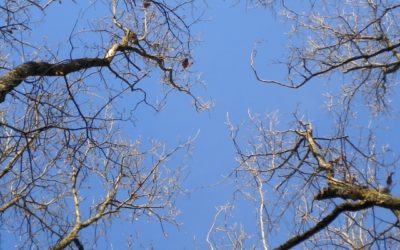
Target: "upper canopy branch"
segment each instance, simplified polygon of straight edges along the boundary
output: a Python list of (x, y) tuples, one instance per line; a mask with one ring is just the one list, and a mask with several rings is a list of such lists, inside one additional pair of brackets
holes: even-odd
[(0, 103), (4, 102), (6, 95), (9, 93), (27, 78), (33, 76), (64, 76), (71, 73), (90, 68), (109, 66), (118, 51), (126, 51), (133, 52), (144, 58), (154, 61), (157, 65), (166, 75), (172, 87), (180, 91), (190, 95), (195, 99), (197, 99), (190, 92), (189, 90), (175, 83), (173, 76), (173, 69), (165, 66), (164, 61), (164, 57), (160, 55), (153, 55), (141, 48), (130, 46), (129, 43), (134, 37), (132, 32), (128, 31), (124, 35), (120, 43), (113, 44), (108, 50), (104, 58), (84, 58), (72, 59), (59, 63), (36, 62), (32, 61), (26, 62), (12, 69), (2, 76), (0, 78)]
[(400, 198), (391, 195), (382, 191), (371, 188), (350, 183), (343, 181), (336, 180), (330, 182), (328, 187), (321, 190), (315, 197), (316, 200), (330, 199), (337, 198), (341, 198), (346, 200), (350, 199), (356, 201), (356, 200), (367, 201), (376, 206), (391, 209), (400, 209)]
[[(301, 87), (316, 77), (332, 72), (339, 68), (343, 68), (343, 72), (345, 73), (357, 70), (379, 68), (387, 74), (395, 73), (400, 68), (400, 61), (398, 60), (391, 62), (386, 62), (379, 65), (376, 63), (370, 63), (371, 58), (377, 57), (389, 52), (395, 54), (397, 59), (399, 53), (396, 49), (400, 48), (400, 43), (395, 43), (371, 53), (364, 53), (335, 62), (330, 62), (327, 58), (325, 62), (319, 64), (320, 68), (317, 70), (311, 70), (307, 64), (318, 60), (314, 58), (300, 57), (298, 59), (301, 63), (295, 66), (293, 65), (288, 66), (289, 68), (289, 72), (293, 71), (299, 73), (300, 81), (296, 82), (292, 80), (289, 82), (283, 82), (275, 80), (265, 79), (260, 76), (253, 62), (257, 51), (253, 50), (250, 60), (250, 65), (257, 80), (264, 83), (270, 83), (289, 88), (293, 88), (296, 89)], [(296, 71), (292, 69), (298, 67)], [(301, 69), (305, 72), (300, 73)], [(326, 67), (322, 67), (323, 64)]]
[[(400, 10), (400, 5), (395, 1), (365, 1), (355, 2), (351, 1), (317, 1), (307, 8), (302, 9), (295, 5), (284, 9), (282, 13), (292, 25), (293, 29), (289, 34), (296, 34), (296, 37), (301, 37), (300, 41), (294, 39), (286, 50), (287, 59), (282, 60), (278, 58), (277, 63), (286, 73), (282, 79), (264, 77), (257, 65), (255, 57), (257, 52), (256, 48), (251, 52), (250, 65), (257, 80), (267, 84), (274, 84), (288, 88), (296, 89), (322, 77), (327, 77), (325, 83), (331, 83), (337, 86), (340, 82), (346, 85), (346, 88), (336, 89), (329, 91), (346, 98), (346, 105), (334, 103), (330, 107), (350, 110), (355, 102), (364, 101), (372, 112), (380, 112), (389, 108), (391, 104), (386, 97), (392, 93), (398, 82), (398, 74), (400, 67), (400, 43), (398, 38), (399, 27), (396, 23)], [(343, 76), (341, 80), (329, 76)]]
[(357, 211), (371, 207), (372, 205), (371, 203), (363, 201), (355, 203), (349, 203), (347, 202), (342, 204), (335, 207), (333, 211), (322, 219), (314, 226), (309, 229), (303, 233), (295, 236), (286, 241), (285, 243), (275, 248), (274, 250), (283, 250), (292, 248), (299, 244), (308, 239), (325, 228), (338, 217), (341, 213), (351, 211)]
[(316, 142), (313, 137), (312, 132), (311, 125), (307, 124), (306, 126), (305, 124), (306, 130), (304, 131), (296, 131), (296, 133), (303, 137), (307, 140), (309, 149), (313, 155), (316, 159), (320, 168), (326, 171), (327, 171), (327, 175), (328, 181), (332, 178), (334, 177), (334, 172), (333, 167), (331, 163), (325, 160), (325, 159), (320, 153)]
[(333, 162), (326, 159), (321, 153), (317, 143), (312, 134), (311, 125), (306, 125), (306, 131), (296, 131), (296, 133), (302, 136), (307, 140), (309, 149), (314, 157), (317, 161), (319, 167), (327, 172), (326, 176), (328, 187), (323, 189), (316, 195), (315, 199), (319, 200), (337, 198), (348, 199), (356, 201), (366, 201), (377, 206), (392, 209), (400, 209), (400, 198), (388, 194), (388, 190), (383, 189), (379, 190), (365, 186), (356, 184), (356, 183), (349, 180), (339, 180), (333, 177), (336, 170)]
[(70, 73), (94, 67), (101, 67), (106, 66), (110, 63), (108, 60), (101, 58), (82, 58), (78, 59), (70, 60), (63, 63), (57, 63), (53, 64), (45, 62), (34, 62), (32, 61), (24, 63), (16, 67), (0, 77), (0, 104), (5, 100), (5, 96), (27, 78), (31, 76), (61, 76), (66, 75)]
[[(148, 41), (147, 36), (149, 31), (148, 26), (150, 21), (148, 11), (149, 3), (145, 4), (142, 9), (144, 13), (143, 18), (143, 31), (139, 32), (134, 31), (117, 19), (117, 2), (114, 0), (112, 2), (112, 20), (114, 24), (123, 34), (119, 41), (115, 42), (109, 46), (103, 57), (70, 59), (55, 63), (41, 62), (32, 61), (26, 62), (11, 69), (2, 76), (0, 76), (0, 103), (4, 102), (6, 95), (23, 82), (26, 78), (34, 76), (64, 76), (71, 73), (95, 67), (108, 67), (118, 52), (129, 52), (124, 54), (129, 65), (133, 63), (130, 58), (130, 53), (136, 54), (145, 61), (149, 61), (155, 64), (157, 68), (163, 72), (164, 76), (163, 80), (173, 88), (190, 96), (194, 99), (194, 102), (197, 109), (205, 108), (205, 105), (196, 97), (191, 92), (189, 86), (185, 86), (177, 83), (174, 75), (175, 71), (172, 66), (167, 65), (167, 58), (170, 65), (182, 59), (165, 54), (168, 49), (160, 49), (160, 43), (155, 41)], [(167, 12), (165, 9), (163, 13), (168, 18)], [(168, 7), (163, 5), (160, 10)], [(168, 26), (170, 33), (172, 28)], [(173, 44), (167, 45), (164, 46), (173, 46)], [(167, 9), (172, 12), (175, 10)], [(140, 37), (137, 36), (140, 32)], [(158, 32), (156, 29), (154, 32)]]
[(350, 211), (358, 211), (373, 207), (379, 207), (389, 209), (396, 217), (400, 222), (400, 197), (393, 196), (389, 192), (389, 187), (378, 189), (364, 185), (361, 185), (351, 179), (347, 179), (341, 180), (334, 178), (334, 174), (340, 171), (334, 161), (329, 161), (322, 152), (322, 146), (319, 145), (312, 133), (311, 124), (301, 124), (305, 130), (295, 130), (296, 134), (304, 138), (307, 143), (306, 147), (316, 161), (319, 169), (315, 169), (314, 172), (326, 171), (325, 180), (326, 178), (327, 187), (321, 189), (313, 199), (317, 201), (338, 199), (337, 198), (344, 200), (346, 202), (339, 205), (335, 205), (334, 210), (324, 217), (321, 217), (315, 225), (301, 233), (294, 236), (281, 245), (276, 248), (280, 250), (291, 248), (299, 244), (312, 237), (319, 232), (327, 227), (342, 213)]

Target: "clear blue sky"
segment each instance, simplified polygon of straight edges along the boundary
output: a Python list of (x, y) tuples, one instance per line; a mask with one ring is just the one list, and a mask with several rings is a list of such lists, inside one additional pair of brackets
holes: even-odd
[[(110, 237), (100, 249), (122, 249), (125, 243), (124, 237), (138, 233), (134, 249), (140, 249), (151, 244), (157, 249), (207, 249), (205, 239), (217, 207), (231, 200), (234, 187), (230, 181), (224, 178), (235, 168), (235, 152), (225, 123), (228, 112), (232, 121), (237, 124), (246, 120), (248, 111), (262, 114), (266, 112), (280, 111), (283, 123), (293, 119), (292, 114), (297, 110), (319, 125), (321, 129), (327, 129), (332, 125), (323, 122), (321, 118), (327, 116), (323, 106), (323, 91), (326, 86), (324, 82), (315, 81), (299, 90), (285, 89), (277, 86), (265, 85), (257, 82), (249, 66), (250, 53), (256, 42), (260, 41), (257, 63), (266, 78), (282, 79), (285, 73), (281, 68), (267, 68), (267, 64), (275, 59), (284, 59), (287, 42), (285, 34), (289, 29), (266, 9), (246, 9), (244, 3), (233, 5), (227, 1), (208, 1), (208, 7), (204, 7), (204, 21), (197, 24), (192, 32), (201, 41), (193, 50), (194, 65), (189, 70), (201, 73), (201, 78), (207, 87), (197, 87), (197, 94), (205, 99), (210, 98), (216, 103), (214, 109), (198, 114), (191, 104), (188, 97), (177, 94), (170, 95), (165, 108), (162, 112), (156, 113), (143, 105), (136, 114), (137, 124), (129, 136), (133, 138), (140, 137), (145, 141), (149, 139), (158, 139), (165, 142), (167, 146), (173, 147), (180, 141), (199, 133), (191, 156), (180, 159), (176, 158), (172, 163), (183, 163), (186, 175), (183, 186), (187, 193), (178, 197), (177, 205), (181, 212), (177, 219), (182, 225), (179, 229), (166, 225), (167, 238), (163, 237), (159, 224), (155, 221), (148, 223), (145, 217), (129, 227), (125, 225), (119, 229), (118, 222), (114, 223)], [(68, 4), (66, 0), (62, 5), (54, 5), (43, 21), (50, 21), (34, 39), (41, 39), (46, 35), (49, 42), (66, 41), (80, 9), (77, 4)], [(247, 231), (256, 234), (256, 208), (244, 203), (236, 209), (237, 223), (243, 223)], [(87, 17), (104, 14), (109, 15), (108, 9), (96, 9), (95, 13), (88, 12)], [(146, 82), (158, 81), (156, 76)], [(56, 21), (59, 26), (55, 28), (51, 23)], [(281, 242), (271, 243), (275, 245)]]
[[(293, 119), (294, 110), (300, 110), (311, 118), (324, 115), (323, 98), (320, 91), (324, 84), (315, 83), (297, 91), (264, 85), (256, 81), (249, 64), (251, 51), (257, 41), (263, 42), (260, 46), (257, 61), (260, 68), (275, 59), (283, 59), (286, 40), (285, 32), (288, 28), (266, 9), (246, 9), (244, 4), (233, 5), (222, 1), (209, 1), (209, 8), (205, 10), (205, 19), (209, 20), (195, 26), (194, 32), (202, 41), (194, 50), (194, 64), (191, 70), (201, 72), (206, 86), (203, 96), (212, 98), (216, 106), (208, 112), (198, 114), (190, 105), (187, 97), (171, 96), (166, 109), (160, 113), (138, 117), (138, 131), (146, 137), (162, 138), (173, 145), (179, 138), (183, 139), (200, 131), (192, 156), (186, 163), (188, 174), (184, 185), (191, 194), (178, 200), (178, 205), (182, 213), (179, 219), (184, 224), (178, 232), (171, 231), (170, 239), (154, 238), (154, 234), (143, 232), (144, 238), (154, 242), (156, 249), (191, 249), (195, 246), (206, 249), (205, 241), (206, 235), (216, 211), (215, 207), (231, 201), (234, 187), (224, 176), (228, 175), (235, 167), (234, 155), (235, 151), (225, 124), (228, 112), (232, 121), (237, 124), (247, 120), (247, 112), (260, 113), (279, 111), (282, 116), (282, 123)], [(246, 225), (245, 229), (255, 234), (256, 218), (256, 208), (244, 203), (236, 210), (237, 222)], [(284, 71), (266, 68), (263, 72), (267, 77), (279, 79), (284, 77)]]

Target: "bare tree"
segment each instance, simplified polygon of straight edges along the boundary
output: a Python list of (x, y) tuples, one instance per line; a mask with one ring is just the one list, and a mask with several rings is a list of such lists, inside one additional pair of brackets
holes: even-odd
[[(334, 127), (331, 132), (313, 127), (313, 123), (296, 115), (295, 121), (289, 126), (280, 126), (277, 114), (270, 114), (263, 118), (249, 113), (250, 125), (244, 126), (253, 132), (241, 132), (241, 127), (228, 122), (232, 140), (236, 148), (238, 166), (232, 174), (240, 192), (256, 204), (257, 223), (259, 230), (257, 241), (260, 248), (289, 249), (297, 246), (319, 249), (333, 248), (344, 249), (396, 249), (400, 244), (399, 224), (400, 216), (400, 198), (395, 190), (396, 184), (394, 177), (398, 175), (398, 150), (389, 144), (394, 141), (387, 135), (381, 136), (380, 131), (369, 123), (375, 119), (386, 119), (385, 124), (391, 119), (390, 112), (397, 107), (392, 105), (391, 97), (398, 83), (400, 60), (399, 28), (400, 4), (396, 1), (383, 1), (367, 0), (362, 1), (304, 1), (301, 6), (288, 1), (248, 1), (254, 4), (260, 4), (278, 9), (285, 19), (293, 24), (290, 34), (294, 39), (288, 50), (287, 60), (282, 62), (282, 66), (287, 69), (286, 79), (272, 80), (263, 78), (269, 68), (260, 68), (256, 63), (256, 49), (251, 56), (251, 65), (257, 79), (266, 84), (274, 84), (289, 88), (296, 89), (312, 82), (329, 82), (335, 91), (330, 95), (333, 101), (329, 108), (332, 113)], [(367, 104), (370, 115), (368, 119), (358, 120), (356, 115), (365, 116), (365, 109), (358, 104)]]
[[(244, 142), (238, 138), (239, 128), (231, 126), (231, 133), (233, 141), (236, 146), (239, 166), (235, 171), (235, 177), (242, 192), (253, 198), (258, 205), (257, 212), (259, 217), (260, 237), (261, 242), (267, 241), (269, 246), (276, 233), (287, 235), (287, 240), (273, 249), (288, 249), (303, 243), (306, 248), (329, 246), (339, 246), (345, 249), (359, 249), (381, 247), (392, 249), (399, 244), (398, 222), (399, 218), (400, 198), (391, 194), (392, 184), (390, 170), (395, 171), (397, 162), (384, 162), (385, 156), (372, 138), (356, 143), (347, 136), (338, 136), (322, 137), (315, 134), (310, 124), (299, 120), (296, 127), (279, 130), (276, 124), (277, 120), (276, 115), (270, 115), (266, 120), (251, 116), (252, 125), (254, 129), (253, 136)], [(264, 250), (269, 248), (264, 244)], [(290, 226), (285, 226), (288, 221)]]
[[(192, 40), (190, 25), (197, 21), (182, 18), (193, 1), (183, 1), (172, 6), (169, 1), (137, 0), (94, 1), (79, 13), (72, 31), (66, 31), (67, 43), (56, 46), (33, 39), (35, 32), (40, 29), (40, 22), (55, 4), (68, 4), (60, 1), (6, 1), (0, 4), (0, 16), (3, 25), (0, 30), (0, 224), (3, 229), (1, 237), (19, 235), (17, 245), (32, 248), (49, 248), (53, 249), (74, 248), (83, 249), (84, 245), (94, 246), (100, 232), (98, 228), (117, 217), (133, 221), (147, 213), (161, 222), (174, 222), (176, 211), (173, 201), (179, 186), (179, 167), (166, 165), (168, 160), (179, 151), (189, 149), (192, 138), (169, 150), (160, 142), (145, 143), (138, 138), (126, 136), (126, 131), (132, 130), (136, 110), (142, 103), (158, 111), (169, 92), (177, 91), (189, 97), (198, 111), (208, 106), (192, 93), (191, 86), (194, 82), (186, 68), (189, 64)], [(151, 74), (160, 78), (162, 96), (151, 98), (151, 93), (141, 83)], [(109, 15), (85, 22), (84, 13), (94, 12), (99, 9), (109, 9)], [(83, 235), (82, 229), (92, 228)], [(76, 9), (82, 3), (75, 2)], [(161, 103), (153, 102), (161, 97)]]
[[(400, 66), (400, 56), (398, 50), (400, 46), (398, 39), (399, 28), (398, 19), (400, 4), (396, 1), (352, 1), (343, 3), (342, 1), (321, 1), (317, 2), (309, 1), (308, 9), (301, 12), (295, 9), (300, 6), (291, 8), (285, 1), (258, 1), (265, 5), (281, 3), (282, 7), (281, 13), (293, 23), (291, 34), (299, 38), (291, 44), (288, 50), (288, 58), (283, 65), (288, 72), (286, 81), (282, 81), (263, 79), (258, 73), (254, 64), (255, 50), (252, 56), (252, 67), (257, 78), (264, 83), (271, 83), (290, 88), (298, 88), (312, 81), (322, 77), (339, 76), (344, 79), (342, 92), (338, 98), (346, 110), (354, 98), (358, 95), (362, 95), (372, 111), (377, 112), (387, 109), (390, 102), (390, 94), (397, 82), (396, 74)], [(335, 79), (334, 83), (338, 83), (341, 79)]]

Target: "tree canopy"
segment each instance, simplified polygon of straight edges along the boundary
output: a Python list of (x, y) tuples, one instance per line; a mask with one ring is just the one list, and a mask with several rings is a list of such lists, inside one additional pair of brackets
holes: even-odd
[[(394, 0), (324, 1), (297, 1), (252, 0), (233, 3), (242, 12), (259, 10), (279, 25), (266, 41), (249, 41), (247, 58), (221, 59), (223, 49), (234, 55), (234, 44), (248, 42), (246, 35), (238, 33), (251, 27), (233, 27), (228, 23), (222, 23), (228, 32), (234, 32), (240, 41), (231, 41), (214, 33), (215, 39), (224, 43), (218, 51), (200, 55), (195, 50), (202, 47), (200, 32), (214, 3), (197, 1), (119, 0), (82, 2), (74, 1), (6, 1), (0, 4), (0, 161), (0, 247), (70, 249), (121, 247), (142, 248), (139, 236), (132, 238), (131, 230), (149, 232), (137, 220), (154, 222), (161, 234), (150, 233), (151, 241), (162, 242), (172, 230), (179, 236), (186, 225), (180, 223), (180, 214), (189, 214), (193, 221), (207, 221), (208, 228), (199, 227), (197, 233), (205, 238), (193, 240), (194, 248), (207, 246), (211, 249), (288, 249), (292, 248), (395, 249), (399, 246), (400, 194), (397, 190), (398, 164), (399, 157), (396, 124), (399, 118), (396, 90), (400, 65), (399, 34), (400, 3)], [(188, 136), (171, 129), (164, 122), (142, 125), (147, 115), (164, 114), (178, 127), (178, 116), (195, 121), (205, 112), (212, 118), (220, 100), (208, 97), (200, 87), (204, 81), (210, 88), (219, 84), (224, 99), (238, 91), (231, 106), (240, 103), (247, 106), (250, 99), (283, 97), (275, 103), (278, 108), (305, 89), (310, 92), (297, 95), (299, 104), (317, 100), (316, 111), (294, 108), (286, 114), (265, 108), (265, 116), (248, 109), (246, 121), (236, 122), (234, 111), (221, 105), (229, 149), (218, 148), (220, 137), (213, 135), (202, 139), (202, 132)], [(201, 149), (214, 169), (225, 155), (216, 151), (230, 150), (235, 162), (222, 168), (223, 177), (217, 176), (218, 184), (210, 183), (212, 172), (190, 177), (204, 183), (192, 189), (188, 201), (192, 206), (191, 210), (181, 203), (186, 190), (187, 170), (196, 165), (196, 143), (206, 141)], [(247, 71), (228, 69), (232, 77), (243, 75), (263, 93), (256, 96), (246, 84), (222, 75), (220, 84), (210, 83), (198, 73), (210, 66), (223, 70), (224, 64), (235, 65), (247, 63)], [(60, 21), (61, 7), (72, 11), (69, 19)], [(200, 212), (204, 204), (217, 208), (212, 215)], [(205, 202), (193, 198), (199, 190), (208, 194)], [(212, 65), (196, 65), (202, 56), (210, 58)], [(146, 126), (150, 139), (142, 137), (137, 126)], [(273, 27), (260, 19), (253, 27)], [(123, 231), (124, 244), (112, 235)], [(171, 142), (156, 137), (164, 130)], [(265, 44), (272, 44), (271, 54), (265, 53)], [(193, 132), (202, 124), (193, 122)], [(175, 110), (168, 110), (168, 103), (172, 103)], [(188, 107), (196, 113), (183, 112)], [(217, 197), (222, 188), (224, 196)], [(187, 247), (176, 243), (174, 247)]]

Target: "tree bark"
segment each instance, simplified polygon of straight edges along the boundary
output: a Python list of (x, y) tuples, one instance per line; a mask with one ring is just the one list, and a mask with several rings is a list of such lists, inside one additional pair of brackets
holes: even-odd
[(30, 61), (22, 64), (16, 67), (0, 77), (0, 103), (4, 102), (6, 95), (9, 93), (20, 84), (27, 78), (31, 76), (61, 76), (66, 75), (70, 73), (94, 67), (100, 67), (109, 66), (110, 60), (103, 58), (81, 58), (79, 59), (75, 59), (62, 63), (57, 63), (53, 64), (45, 62), (36, 62)]

